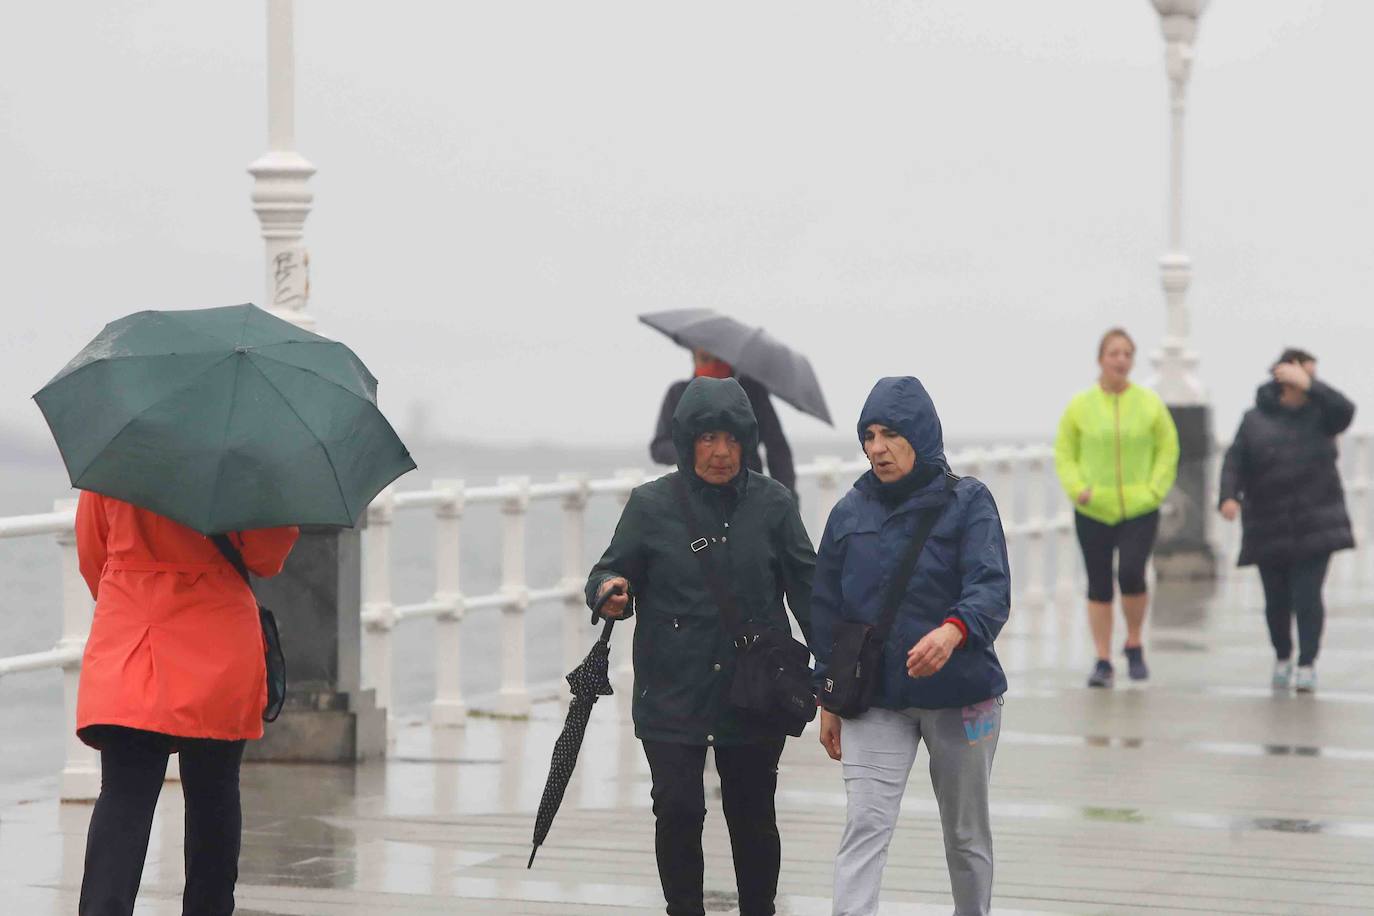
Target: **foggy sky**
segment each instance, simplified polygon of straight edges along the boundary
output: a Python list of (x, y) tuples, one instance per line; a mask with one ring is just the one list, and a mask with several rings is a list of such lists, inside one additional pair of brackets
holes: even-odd
[[(418, 402), (428, 402), (431, 429), (453, 439), (646, 443), (665, 386), (688, 371), (686, 354), (633, 320), (638, 311), (709, 305), (761, 325), (812, 357), (839, 430), (779, 408), (793, 440), (845, 437), (875, 377), (916, 373), (932, 391), (950, 437), (1047, 437), (1070, 395), (1093, 381), (1096, 339), (1107, 325), (1125, 324), (1148, 354), (1157, 347), (1165, 319), (1157, 262), (1166, 242), (1167, 92), (1158, 19), (1147, 0), (670, 3), (644, 2), (331, 3), (297, 0), (298, 150), (319, 168), (306, 233), (318, 330), (351, 344), (381, 380), (382, 404), (404, 434)], [(0, 253), (6, 317), (0, 348), (0, 436), (46, 437), (32, 394), (110, 319), (141, 308), (190, 308), (262, 300), (262, 245), (245, 168), (266, 149), (264, 2), (115, 1), (8, 5), (0, 35)], [(1364, 369), (1374, 318), (1369, 309), (1374, 263), (1374, 120), (1370, 113), (1374, 3), (1307, 0), (1215, 0), (1202, 21), (1188, 111), (1185, 249), (1194, 259), (1193, 338), (1220, 432), (1229, 434), (1269, 362), (1289, 343), (1318, 353), (1322, 375), (1374, 411), (1374, 380)]]

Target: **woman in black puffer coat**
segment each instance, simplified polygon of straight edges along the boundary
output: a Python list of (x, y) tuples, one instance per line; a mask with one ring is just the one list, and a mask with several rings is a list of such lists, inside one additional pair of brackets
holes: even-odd
[(1272, 686), (1286, 690), (1293, 682), (1292, 625), (1296, 614), (1300, 642), (1296, 686), (1302, 693), (1315, 690), (1314, 666), (1325, 616), (1321, 593), (1331, 553), (1355, 546), (1337, 463), (1338, 453), (1335, 437), (1350, 426), (1356, 407), (1344, 395), (1315, 378), (1315, 357), (1302, 350), (1286, 349), (1273, 369), (1274, 380), (1258, 388), (1255, 407), (1247, 412), (1225, 457), (1220, 486), (1220, 513), (1228, 520), (1242, 516), (1242, 546), (1238, 565), (1258, 565), (1265, 593), (1266, 615), (1276, 659)]

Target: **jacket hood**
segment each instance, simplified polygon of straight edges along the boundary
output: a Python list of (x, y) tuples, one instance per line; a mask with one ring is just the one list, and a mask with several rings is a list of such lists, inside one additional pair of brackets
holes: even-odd
[(942, 425), (932, 400), (921, 382), (916, 377), (884, 377), (876, 383), (863, 406), (857, 426), (859, 440), (862, 445), (866, 428), (873, 423), (879, 423), (897, 431), (915, 448), (918, 464), (935, 465), (948, 470), (944, 449)]
[(695, 477), (693, 456), (695, 439), (703, 433), (715, 430), (724, 430), (735, 436), (742, 446), (741, 470), (747, 470), (747, 458), (758, 446), (758, 425), (752, 406), (744, 390), (735, 378), (720, 379), (700, 377), (692, 380), (685, 389), (673, 415), (672, 436), (678, 457), (677, 469), (690, 479)]

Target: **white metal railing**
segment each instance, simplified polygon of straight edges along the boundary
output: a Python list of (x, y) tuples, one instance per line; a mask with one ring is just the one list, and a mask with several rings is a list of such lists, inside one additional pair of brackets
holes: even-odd
[[(458, 663), (465, 617), (472, 612), (497, 609), (501, 616), (500, 687), (481, 704), (498, 714), (521, 715), (546, 691), (561, 694), (556, 683), (531, 686), (526, 671), (526, 615), (532, 606), (544, 603), (563, 604), (562, 655), (566, 667), (573, 667), (585, 651), (583, 586), (589, 565), (585, 552), (586, 509), (591, 499), (610, 497), (624, 503), (633, 488), (657, 476), (632, 468), (600, 481), (566, 475), (553, 482), (536, 483), (525, 477), (506, 477), (493, 486), (467, 487), (459, 480), (437, 480), (426, 490), (382, 493), (370, 508), (364, 543), (365, 568), (363, 620), (366, 636), (363, 682), (376, 691), (379, 705), (393, 710), (394, 632), (401, 623), (428, 617), (437, 619), (433, 645), (436, 686), (429, 716), (434, 723), (462, 724), (470, 707), (461, 691)], [(964, 450), (949, 457), (959, 472), (983, 478), (998, 499), (1018, 575), (1013, 578), (1019, 605), (1036, 605), (1074, 593), (1078, 572), (1071, 510), (1065, 505), (1053, 474), (1053, 450), (1041, 445)], [(401, 512), (432, 511), (435, 530), (435, 593), (425, 601), (398, 605), (394, 599), (391, 550), (393, 529)], [(499, 506), (501, 513), (500, 584), (496, 591), (480, 595), (464, 595), (458, 551), (465, 508), (485, 504)], [(559, 502), (562, 512), (561, 574), (557, 581), (534, 584), (526, 576), (527, 518), (533, 504)], [(798, 483), (815, 489), (803, 496), (817, 539), (831, 508), (852, 479), (868, 467), (862, 459), (846, 461), (828, 456), (797, 468)]]
[[(488, 610), (500, 612), (500, 689), (477, 700), (493, 712), (519, 715), (553, 685), (530, 685), (526, 670), (525, 620), (531, 606), (548, 603), (563, 605), (561, 655), (566, 669), (577, 663), (585, 649), (583, 586), (589, 563), (586, 553), (586, 513), (591, 500), (609, 498), (623, 505), (633, 487), (652, 478), (633, 468), (601, 480), (570, 474), (548, 482), (533, 482), (527, 477), (503, 477), (494, 485), (468, 487), (462, 480), (442, 479), (419, 491), (384, 491), (369, 508), (363, 559), (364, 681), (384, 708), (392, 708), (394, 633), (399, 624), (427, 618), (434, 619), (435, 688), (429, 716), (436, 725), (462, 725), (470, 709), (460, 683), (459, 659), (467, 615)], [(967, 449), (950, 454), (950, 463), (960, 473), (983, 478), (997, 498), (1012, 555), (1016, 605), (1026, 608), (1075, 598), (1081, 576), (1072, 515), (1054, 478), (1052, 449), (1040, 444)], [(91, 624), (92, 603), (78, 567), (74, 534), (74, 500), (57, 500), (51, 513), (0, 519), (0, 538), (52, 537), (60, 552), (62, 633), (54, 648), (0, 659), (0, 677), (53, 669), (62, 670), (67, 756), (61, 777), (61, 797), (66, 800), (93, 799), (99, 788), (98, 758), (73, 735), (81, 653)], [(431, 512), (434, 525), (435, 592), (425, 601), (398, 605), (393, 595), (391, 538), (399, 515)], [(483, 504), (500, 508), (500, 587), (488, 594), (466, 595), (460, 550), (465, 510)], [(831, 507), (866, 466), (865, 461), (823, 457), (796, 469), (813, 535), (818, 540)], [(561, 508), (561, 559), (557, 581), (530, 584), (526, 573), (527, 519), (533, 505), (551, 503)], [(1372, 437), (1360, 434), (1343, 440), (1344, 477), (1356, 536), (1362, 540), (1370, 531)], [(1222, 523), (1209, 528), (1221, 558), (1235, 557), (1239, 526)], [(1349, 582), (1363, 582), (1363, 563), (1351, 558), (1342, 567)], [(1214, 494), (1222, 457), (1218, 450), (1208, 491)]]
[(0, 518), (0, 539), (27, 537), (53, 537), (61, 553), (61, 591), (62, 631), (56, 646), (50, 650), (0, 658), (0, 677), (42, 670), (57, 669), (62, 670), (66, 751), (59, 789), (61, 798), (71, 800), (94, 799), (98, 793), (100, 777), (97, 754), (75, 736), (76, 703), (82, 653), (91, 624), (93, 604), (79, 568), (74, 532), (75, 500), (68, 498), (55, 501), (53, 513)]

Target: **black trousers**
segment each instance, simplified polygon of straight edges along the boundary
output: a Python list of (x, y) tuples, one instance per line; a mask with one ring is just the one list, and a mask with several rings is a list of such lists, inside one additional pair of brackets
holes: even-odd
[[(716, 766), (721, 778), (722, 803), (731, 843), (741, 916), (772, 916), (780, 866), (780, 840), (776, 824), (774, 799), (777, 783), (777, 768), (784, 742), (781, 738), (765, 743), (715, 748)], [(707, 746), (643, 741), (651, 771), (653, 810), (656, 820), (655, 845), (659, 873), (669, 916), (704, 916), (704, 864), (702, 837), (705, 816), (704, 769)]]
[(1260, 563), (1259, 570), (1265, 595), (1266, 615), (1272, 645), (1279, 661), (1291, 658), (1293, 619), (1296, 615), (1300, 651), (1298, 661), (1299, 666), (1313, 665), (1318, 653), (1324, 624), (1324, 609), (1322, 590), (1331, 554), (1324, 554), (1288, 564)]
[(185, 865), (184, 916), (227, 916), (233, 912), (242, 827), (238, 772), (246, 742), (180, 738), (116, 726), (96, 726), (101, 746), (102, 783), (89, 825), (79, 916), (128, 916), (133, 913), (146, 855), (154, 812), (174, 743), (180, 754), (180, 771), (185, 800)]
[(1140, 595), (1147, 591), (1146, 566), (1154, 546), (1160, 518), (1158, 510), (1111, 526), (1075, 512), (1076, 531), (1084, 559), (1088, 582), (1088, 600), (1096, 602), (1111, 602), (1114, 597), (1112, 576), (1114, 551), (1117, 555), (1117, 576), (1122, 595)]

